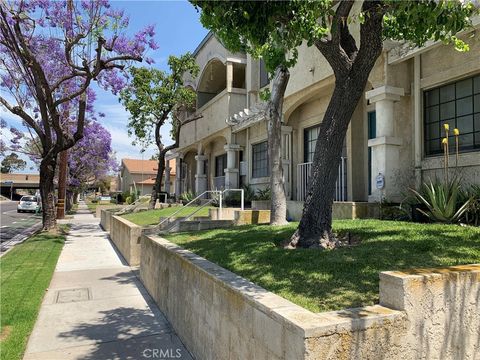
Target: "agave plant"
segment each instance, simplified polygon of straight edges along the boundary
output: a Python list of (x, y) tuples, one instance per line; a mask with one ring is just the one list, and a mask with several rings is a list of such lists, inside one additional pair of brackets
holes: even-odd
[(415, 190), (411, 189), (417, 199), (426, 206), (428, 210), (416, 209), (420, 212), (432, 220), (432, 221), (446, 223), (454, 223), (458, 222), (468, 209), (473, 198), (469, 198), (464, 202), (459, 203), (460, 192), (460, 188), (458, 180), (454, 180), (450, 182), (440, 183), (431, 182), (428, 184), (424, 182), (421, 193)]

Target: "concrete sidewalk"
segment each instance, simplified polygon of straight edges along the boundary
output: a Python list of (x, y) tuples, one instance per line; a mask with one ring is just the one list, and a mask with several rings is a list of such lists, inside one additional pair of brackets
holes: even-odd
[(28, 343), (24, 360), (40, 359), (57, 360), (80, 359), (84, 360), (125, 359), (192, 359), (164, 316), (155, 305), (133, 271), (116, 251), (108, 238), (108, 234), (101, 229), (96, 219), (90, 214), (85, 205), (81, 204), (78, 212), (70, 222), (72, 226), (61, 254), (49, 288), (41, 307), (40, 313)]

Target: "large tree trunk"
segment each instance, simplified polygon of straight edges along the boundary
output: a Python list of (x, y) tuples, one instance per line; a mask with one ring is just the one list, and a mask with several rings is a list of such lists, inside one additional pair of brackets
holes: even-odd
[(165, 153), (162, 149), (159, 153), (158, 168), (155, 183), (153, 187), (150, 201), (149, 205), (149, 209), (154, 209), (158, 197), (158, 193), (161, 192), (161, 186), (163, 178), (163, 174), (165, 169)]
[(56, 156), (50, 155), (44, 158), (43, 158), (40, 164), (40, 190), (42, 206), (42, 210), (43, 230), (50, 230), (56, 227), (55, 195), (54, 178), (55, 174), (56, 162)]
[(286, 199), (281, 152), (281, 140), (282, 112), (284, 96), (285, 91), (290, 75), (287, 67), (279, 66), (276, 70), (272, 85), (272, 90), (271, 97), (267, 104), (266, 112), (268, 133), (268, 152), (270, 164), (271, 207), (270, 208), (271, 213), (270, 222), (271, 225), (283, 225), (287, 223), (286, 218)]
[(310, 178), (309, 186), (301, 220), (299, 225), (292, 239), (291, 246), (331, 248), (336, 247), (336, 240), (332, 233), (332, 209), (340, 159), (344, 140), (351, 117), (359, 100), (363, 93), (364, 84), (357, 85), (342, 81), (336, 84), (335, 89), (321, 125), (316, 145)]
[(315, 44), (333, 68), (336, 80), (334, 90), (322, 122), (317, 140), (310, 179), (309, 187), (300, 223), (290, 242), (289, 247), (306, 247), (333, 248), (338, 245), (332, 230), (332, 209), (335, 185), (338, 174), (338, 170), (344, 139), (353, 113), (364, 92), (369, 75), (382, 50), (382, 27), (383, 9), (375, 2), (364, 2), (362, 8), (366, 15), (365, 23), (361, 24), (360, 35), (360, 50), (356, 46), (355, 41), (349, 32), (347, 23), (343, 19), (347, 17), (354, 3), (345, 1), (338, 6), (334, 22), (335, 30), (332, 34), (332, 40), (326, 41), (319, 41)]

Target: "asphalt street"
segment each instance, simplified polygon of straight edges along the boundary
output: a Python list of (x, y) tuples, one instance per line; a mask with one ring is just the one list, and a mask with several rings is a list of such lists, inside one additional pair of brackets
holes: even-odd
[(17, 201), (0, 201), (0, 241), (2, 244), (10, 240), (17, 235), (20, 234), (32, 226), (41, 222), (41, 215), (37, 215), (33, 213), (17, 213)]

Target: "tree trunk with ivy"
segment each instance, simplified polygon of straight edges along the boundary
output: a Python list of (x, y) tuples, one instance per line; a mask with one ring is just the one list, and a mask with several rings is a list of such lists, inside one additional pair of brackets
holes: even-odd
[(382, 50), (382, 25), (383, 9), (374, 2), (364, 2), (362, 10), (365, 14), (365, 20), (360, 29), (360, 48), (357, 48), (355, 41), (349, 31), (346, 19), (349, 14), (354, 2), (341, 2), (335, 14), (332, 39), (324, 41), (317, 40), (315, 45), (333, 68), (335, 76), (335, 88), (321, 124), (316, 144), (309, 185), (302, 216), (300, 223), (290, 242), (288, 247), (302, 247), (335, 248), (338, 243), (332, 231), (332, 209), (340, 159), (345, 136), (353, 113), (363, 94), (371, 71)]
[(270, 222), (271, 225), (283, 225), (287, 223), (286, 218), (286, 199), (281, 149), (282, 110), (285, 91), (287, 86), (290, 74), (287, 68), (283, 66), (279, 66), (276, 70), (272, 83), (272, 89), (270, 98), (267, 103), (266, 113), (268, 137), (268, 152), (270, 164), (270, 187), (271, 191)]

